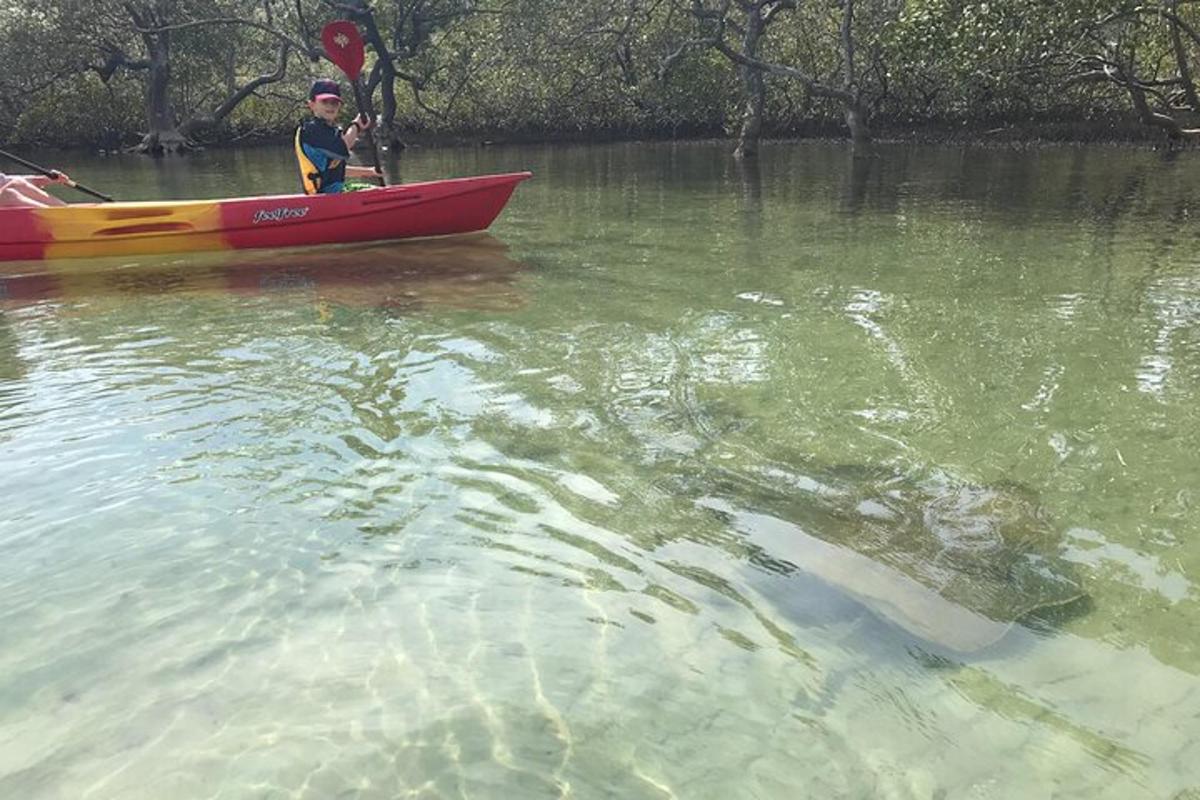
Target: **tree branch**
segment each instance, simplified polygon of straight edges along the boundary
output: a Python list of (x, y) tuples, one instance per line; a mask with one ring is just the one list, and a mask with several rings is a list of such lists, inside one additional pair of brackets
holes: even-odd
[(130, 59), (121, 49), (111, 46), (104, 47), (107, 52), (107, 56), (104, 62), (99, 65), (91, 64), (87, 65), (86, 69), (96, 72), (99, 76), (102, 82), (107, 84), (117, 70), (123, 68), (134, 71), (145, 71), (151, 69), (151, 62), (147, 59)]
[[(185, 125), (185, 129), (193, 129), (202, 125), (211, 125), (219, 123), (235, 110), (237, 106), (263, 86), (279, 82), (285, 77), (287, 68), (288, 58), (291, 48), (289, 44), (281, 44), (278, 56), (278, 62), (274, 71), (254, 78), (232, 94), (214, 110), (209, 114), (199, 116)], [(189, 130), (184, 130), (185, 136)]]
[(280, 42), (315, 61), (322, 55), (307, 44), (297, 40), (269, 25), (252, 20), (235, 17), (220, 17), (201, 20), (195, 20), (168, 25), (156, 26), (146, 26), (135, 19), (136, 29), (140, 34), (149, 35), (216, 25), (239, 25), (265, 32)]
[(723, 41), (719, 41), (714, 44), (716, 49), (728, 58), (738, 64), (760, 70), (766, 73), (794, 79), (800, 82), (815, 96), (824, 97), (841, 100), (845, 102), (854, 102), (853, 93), (822, 83), (801, 70), (796, 68), (762, 61), (746, 57), (731, 48)]

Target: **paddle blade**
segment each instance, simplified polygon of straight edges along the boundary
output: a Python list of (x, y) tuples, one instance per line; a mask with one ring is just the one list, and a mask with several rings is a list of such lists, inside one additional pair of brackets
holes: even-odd
[(327, 24), (322, 31), (322, 42), (328, 58), (343, 71), (351, 82), (357, 81), (364, 63), (364, 44), (357, 27), (352, 21), (340, 20)]

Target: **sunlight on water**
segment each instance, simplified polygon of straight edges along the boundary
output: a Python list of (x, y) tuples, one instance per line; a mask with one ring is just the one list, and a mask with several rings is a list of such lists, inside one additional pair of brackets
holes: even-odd
[[(454, 241), (3, 267), (0, 278), (0, 797), (567, 798), (1192, 798), (1200, 795), (1200, 529), (1199, 525), (1200, 264), (1190, 223), (1200, 166), (1150, 153), (1061, 149), (1018, 153), (885, 146), (865, 160), (835, 145), (768, 146), (758, 167), (737, 165), (715, 144), (453, 150), (405, 155), (406, 179), (534, 169), (491, 234)], [(292, 190), (286, 152), (211, 153), (164, 164), (121, 158), (70, 166), (73, 177), (132, 196), (181, 197)]]

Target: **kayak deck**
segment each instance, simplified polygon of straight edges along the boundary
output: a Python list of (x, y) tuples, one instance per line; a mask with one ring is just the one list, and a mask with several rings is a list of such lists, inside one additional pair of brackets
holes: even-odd
[(333, 195), (287, 195), (214, 200), (174, 201), (75, 205), (43, 209), (13, 208), (0, 210), (0, 261), (95, 257), (238, 249), (275, 248), (439, 236), (484, 231), (503, 210), (517, 184), (533, 176), (529, 172), (521, 172), (415, 183)]

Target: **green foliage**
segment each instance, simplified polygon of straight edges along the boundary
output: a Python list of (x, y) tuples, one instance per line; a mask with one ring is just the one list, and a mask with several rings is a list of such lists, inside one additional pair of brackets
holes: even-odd
[[(1119, 109), (1123, 102), (1122, 94), (1108, 86), (1075, 82), (1067, 79), (1075, 61), (1093, 38), (1125, 35), (1111, 24), (1106, 27), (1100, 22), (1134, 6), (1123, 0), (990, 0), (910, 0), (897, 20), (885, 30), (884, 45), (890, 54), (891, 110), (897, 116), (963, 121), (1035, 117), (1048, 114), (1083, 115), (1098, 104)], [(1161, 44), (1157, 53), (1145, 52), (1146, 59), (1153, 60), (1162, 56)]]
[(96, 148), (115, 149), (135, 141), (142, 123), (141, 87), (134, 81), (113, 81), (106, 85), (93, 73), (82, 73), (69, 80), (59, 81), (37, 95), (35, 100), (17, 118), (12, 135), (14, 142), (21, 144), (35, 144), (66, 147), (83, 145)]
[[(464, 133), (554, 135), (712, 134), (732, 129), (741, 115), (743, 88), (734, 63), (704, 46), (679, 49), (705, 32), (684, 3), (652, 0), (345, 0), (344, 7), (369, 7), (396, 67), (397, 124), (402, 131), (435, 135)], [(147, 39), (131, 20), (131, 9), (169, 24), (237, 16), (255, 25), (193, 25), (171, 32), (169, 100), (177, 122), (204, 143), (286, 135), (293, 127), (307, 83), (315, 75), (337, 74), (329, 64), (314, 64), (293, 47), (283, 79), (260, 88), (224, 119), (202, 122), (241, 86), (276, 69), (281, 33), (295, 43), (314, 42), (316, 33), (335, 11), (323, 0), (244, 2), (238, 0), (45, 0), (32, 4), (0, 0), (0, 136), (27, 142), (105, 146), (134, 142), (146, 128)], [(1174, 103), (1179, 78), (1168, 24), (1148, 0), (857, 0), (854, 30), (857, 50), (853, 86), (877, 120), (906, 124), (1075, 119), (1128, 113), (1130, 93), (1113, 81), (1076, 79), (1086, 58), (1105, 58), (1151, 84), (1154, 104)], [(778, 15), (761, 44), (761, 59), (794, 67), (831, 86), (842, 86), (841, 1), (801, 0)], [(766, 129), (780, 132), (841, 124), (842, 102), (817, 97), (801, 82), (771, 75), (768, 79)], [(1200, 6), (1184, 2), (1179, 13), (1200, 30)], [(1187, 60), (1200, 73), (1200, 46), (1184, 37)], [(738, 43), (732, 26), (726, 40)]]

